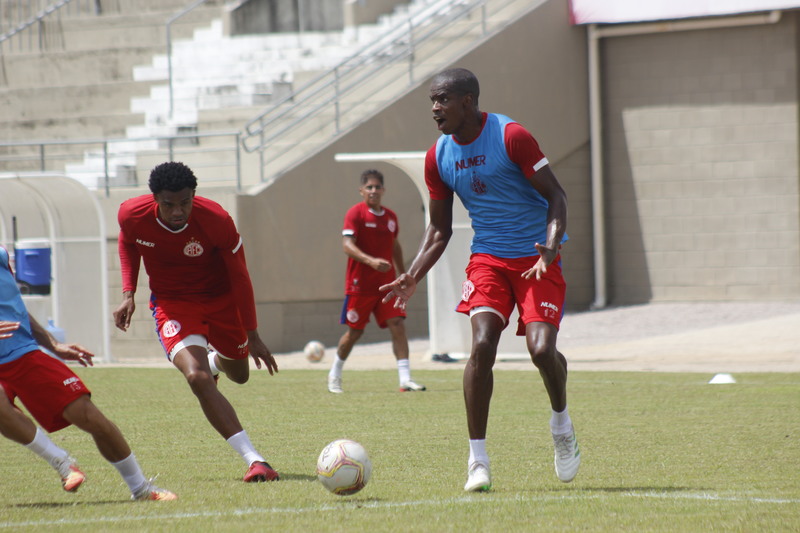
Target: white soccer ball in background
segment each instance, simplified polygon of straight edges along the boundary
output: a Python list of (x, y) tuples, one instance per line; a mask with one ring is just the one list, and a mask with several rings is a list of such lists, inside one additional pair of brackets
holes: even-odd
[(325, 353), (325, 349), (324, 345), (320, 341), (312, 340), (305, 345), (304, 349), (304, 353), (308, 361), (313, 362), (320, 362), (323, 358)]
[(322, 451), (318, 459), (316, 472), (319, 480), (324, 487), (331, 492), (338, 495), (349, 495), (360, 491), (370, 479), (372, 467), (371, 462), (366, 451), (362, 445), (357, 442), (346, 439), (339, 439), (328, 444)]

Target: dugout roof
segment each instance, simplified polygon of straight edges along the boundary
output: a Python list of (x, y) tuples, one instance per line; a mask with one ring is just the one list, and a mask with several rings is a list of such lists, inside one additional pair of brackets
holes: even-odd
[(63, 175), (52, 173), (15, 173), (0, 175), (0, 244), (12, 252), (16, 245), (21, 248), (32, 246), (50, 249), (51, 265), (51, 286), (49, 295), (24, 295), (29, 312), (44, 326), (51, 317), (56, 325), (65, 331), (67, 342), (79, 343), (94, 353), (100, 360), (110, 361), (107, 283), (107, 246), (102, 212), (96, 197), (82, 183)]

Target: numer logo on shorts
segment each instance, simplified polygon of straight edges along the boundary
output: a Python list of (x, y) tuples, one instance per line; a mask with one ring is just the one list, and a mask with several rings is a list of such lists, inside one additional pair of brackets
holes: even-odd
[(346, 317), (348, 322), (356, 323), (359, 319), (359, 315), (357, 311), (353, 309), (347, 311)]
[(550, 302), (546, 302), (542, 301), (540, 307), (544, 308), (543, 313), (546, 318), (556, 318), (559, 313), (559, 307), (554, 304)]

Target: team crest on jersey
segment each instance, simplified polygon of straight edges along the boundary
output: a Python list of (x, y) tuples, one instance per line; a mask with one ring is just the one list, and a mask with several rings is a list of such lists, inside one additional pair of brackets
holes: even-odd
[(185, 256), (192, 257), (197, 257), (203, 254), (204, 250), (200, 242), (193, 238), (185, 245), (183, 252)]
[(474, 293), (475, 289), (474, 283), (469, 280), (465, 280), (462, 285), (462, 301), (468, 302), (470, 297)]
[(346, 317), (348, 322), (354, 323), (358, 322), (359, 318), (360, 318), (358, 313), (356, 310), (352, 309), (347, 311)]
[(389, 225), (387, 225), (390, 232), (394, 233), (397, 227), (396, 222), (394, 219), (389, 219), (388, 224)]
[(162, 336), (166, 338), (171, 338), (178, 334), (181, 329), (181, 324), (174, 320), (168, 320), (162, 327)]
[(486, 184), (482, 181), (477, 173), (473, 172), (471, 176), (470, 182), (471, 190), (477, 194), (484, 194), (487, 192), (487, 188)]

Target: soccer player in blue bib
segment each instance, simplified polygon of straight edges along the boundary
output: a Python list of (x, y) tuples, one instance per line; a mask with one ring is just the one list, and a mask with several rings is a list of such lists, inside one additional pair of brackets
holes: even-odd
[(479, 82), (472, 72), (457, 67), (435, 75), (430, 88), (433, 117), (442, 135), (426, 154), (425, 178), (429, 191), (429, 223), (418, 252), (408, 271), (380, 289), (390, 291), (385, 300), (395, 299), (395, 306), (404, 308), (419, 282), (442, 255), (451, 236), (453, 199), (456, 194), (468, 211), (474, 233), (466, 279), (457, 311), (469, 315), (472, 328), (472, 348), (463, 379), (470, 448), (466, 491), (487, 491), (493, 486), (485, 442), (498, 342), (516, 304), (520, 317), (516, 334), (524, 336), (533, 362), (541, 374), (552, 408), (550, 426), (555, 448), (555, 470), (560, 481), (569, 482), (576, 476), (580, 463), (580, 453), (567, 407), (567, 361), (555, 346), (563, 310), (566, 286), (561, 271), (560, 247), (566, 236), (567, 198), (532, 134), (507, 116), (479, 111)]
[[(23, 445), (49, 463), (60, 474), (63, 490), (74, 493), (85, 482), (85, 476), (69, 453), (58, 446), (14, 404), (18, 398), (45, 431), (52, 432), (74, 425), (92, 436), (102, 456), (115, 467), (130, 489), (132, 500), (174, 501), (178, 497), (170, 491), (156, 487), (146, 478), (122, 433), (91, 401), (89, 390), (83, 382), (62, 360), (73, 360), (84, 366), (92, 366), (93, 354), (79, 345), (59, 342), (28, 313), (11, 269), (9, 253), (0, 246), (0, 434), (11, 440)], [(52, 357), (41, 350), (40, 345), (58, 357)]]

